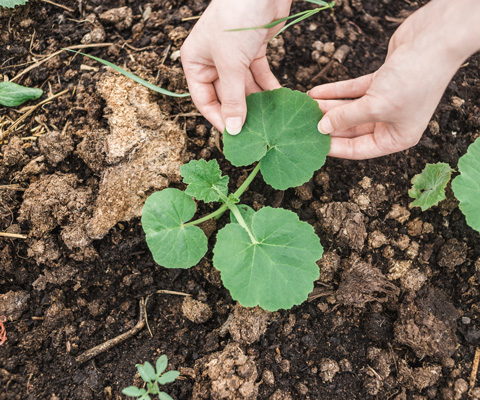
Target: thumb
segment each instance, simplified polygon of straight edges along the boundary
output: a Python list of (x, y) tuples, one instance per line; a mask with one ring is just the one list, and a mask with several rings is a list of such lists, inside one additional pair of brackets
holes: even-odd
[(369, 100), (368, 96), (363, 96), (362, 98), (331, 109), (325, 114), (318, 124), (318, 129), (321, 133), (330, 134), (337, 131), (342, 131), (363, 124), (371, 122), (375, 122)]
[(246, 118), (247, 111), (245, 89), (245, 84), (248, 68), (242, 65), (241, 65), (234, 69), (230, 68), (227, 70), (219, 71), (219, 76), (221, 92), (221, 109), (226, 131), (232, 135), (236, 135), (240, 133)]

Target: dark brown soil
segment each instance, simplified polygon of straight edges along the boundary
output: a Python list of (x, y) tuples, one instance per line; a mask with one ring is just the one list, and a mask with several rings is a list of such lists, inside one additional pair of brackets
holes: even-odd
[[(216, 158), (234, 186), (245, 178), (245, 171), (231, 166), (217, 150), (217, 137), (189, 100), (166, 98), (131, 87), (91, 60), (64, 51), (21, 76), (16, 82), (45, 89), (43, 99), (69, 88), (68, 93), (38, 108), (11, 133), (6, 130), (21, 114), (15, 109), (0, 108), (0, 128), (5, 134), (0, 156), (0, 232), (23, 233), (28, 239), (0, 238), (0, 315), (6, 315), (7, 340), (0, 348), (0, 399), (121, 399), (123, 387), (142, 384), (134, 364), (155, 361), (161, 353), (168, 356), (171, 368), (181, 371), (180, 379), (164, 388), (174, 399), (480, 399), (480, 387), (475, 378), (469, 387), (476, 350), (480, 349), (480, 235), (468, 227), (449, 189), (447, 200), (427, 212), (409, 208), (409, 180), (429, 162), (445, 161), (455, 168), (459, 158), (480, 133), (480, 55), (473, 56), (456, 74), (420, 143), (409, 151), (369, 161), (330, 160), (305, 186), (283, 192), (273, 190), (257, 178), (241, 200), (255, 208), (265, 205), (289, 208), (315, 227), (325, 249), (319, 277), (309, 301), (290, 310), (272, 313), (244, 309), (234, 303), (211, 265), (211, 252), (191, 270), (167, 270), (155, 264), (146, 245), (138, 216), (141, 204), (151, 192), (167, 185), (179, 186), (178, 165), (193, 158)], [(31, 3), (13, 12), (0, 10), (0, 74), (11, 79), (27, 67), (62, 48), (83, 43), (114, 43), (84, 51), (110, 60), (167, 89), (182, 92), (187, 90), (177, 52), (195, 21), (181, 21), (204, 11), (207, 1), (153, 0), (149, 3), (132, 0), (62, 1), (72, 12), (38, 0)], [(304, 91), (317, 84), (351, 78), (375, 71), (383, 62), (389, 38), (401, 21), (425, 2), (421, 1), (341, 0), (333, 13), (326, 13), (293, 27), (273, 42), (269, 52), (275, 74), (285, 86)], [(82, 364), (75, 360), (80, 354), (136, 326), (140, 301), (147, 298), (148, 325), (135, 336)], [(126, 92), (124, 103), (110, 97), (120, 88)], [(134, 134), (126, 140), (121, 127), (132, 127)], [(164, 293), (157, 290), (182, 292), (194, 298)], [(200, 205), (199, 214), (207, 213), (210, 207)], [(298, 1), (293, 8), (301, 10), (307, 5)]]

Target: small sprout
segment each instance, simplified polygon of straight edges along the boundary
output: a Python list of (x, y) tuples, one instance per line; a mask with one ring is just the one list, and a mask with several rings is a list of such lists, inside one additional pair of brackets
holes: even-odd
[(0, 3), (0, 7), (11, 8), (13, 8), (18, 5), (24, 5), (26, 4), (28, 0), (2, 0)]
[(28, 101), (37, 99), (43, 95), (43, 89), (25, 87), (8, 81), (3, 81), (5, 82), (0, 82), (0, 105), (8, 107), (15, 107), (20, 105)]
[(137, 400), (151, 400), (150, 394), (157, 395), (160, 400), (174, 400), (167, 393), (160, 391), (159, 385), (163, 385), (172, 382), (180, 375), (178, 371), (171, 370), (173, 371), (164, 372), (168, 364), (168, 360), (166, 354), (159, 357), (156, 363), (156, 369), (149, 362), (145, 362), (145, 364), (137, 364), (136, 366), (139, 373), (144, 382), (146, 383), (147, 389), (130, 386), (122, 390), (122, 393), (131, 397), (137, 397)]
[(422, 211), (424, 211), (437, 204), (441, 201), (445, 199), (445, 188), (450, 179), (452, 170), (448, 164), (444, 163), (438, 163), (434, 164), (427, 164), (422, 173), (415, 175), (412, 180), (413, 186), (408, 192), (410, 197), (415, 199), (411, 205), (415, 207), (421, 207)]

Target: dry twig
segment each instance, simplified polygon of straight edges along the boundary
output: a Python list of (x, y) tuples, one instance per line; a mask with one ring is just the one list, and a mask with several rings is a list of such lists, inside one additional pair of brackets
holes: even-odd
[(62, 8), (72, 13), (74, 12), (74, 10), (68, 7), (61, 4), (56, 3), (50, 0), (40, 0), (42, 1), (49, 4), (53, 5), (57, 7)]
[(470, 391), (475, 387), (478, 370), (480, 361), (480, 347), (477, 347), (475, 352), (473, 364), (470, 378), (469, 383)]
[(78, 364), (82, 364), (90, 360), (100, 354), (104, 352), (109, 350), (122, 342), (134, 336), (140, 332), (144, 328), (145, 324), (145, 303), (143, 299), (140, 302), (140, 315), (139, 320), (133, 328), (126, 332), (118, 336), (103, 343), (88, 350), (76, 357), (76, 361)]
[(26, 235), (11, 233), (4, 232), (0, 232), (0, 237), (16, 238), (23, 239), (27, 239), (27, 237)]

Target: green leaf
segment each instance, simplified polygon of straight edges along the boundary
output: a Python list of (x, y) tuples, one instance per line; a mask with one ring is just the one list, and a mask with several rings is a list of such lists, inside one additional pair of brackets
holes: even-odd
[(130, 72), (129, 72), (122, 68), (110, 62), (100, 58), (77, 51), (72, 50), (63, 48), (63, 50), (71, 51), (85, 56), (95, 60), (101, 63), (106, 66), (110, 67), (116, 71), (138, 83), (154, 91), (167, 96), (174, 97), (187, 97), (191, 95), (189, 93), (179, 94), (172, 92), (157, 86), (145, 80)]
[(7, 82), (3, 81), (5, 82), (0, 82), (0, 105), (8, 107), (14, 107), (22, 104), (29, 100), (33, 100), (37, 99), (42, 96), (44, 90), (36, 88), (30, 88), (19, 85), (12, 82)]
[(157, 376), (156, 375), (155, 370), (151, 363), (147, 362), (145, 362), (143, 366), (145, 371), (149, 377), (150, 379), (150, 381), (155, 381)]
[(193, 160), (181, 167), (180, 170), (183, 177), (183, 181), (188, 184), (188, 188), (184, 191), (198, 200), (202, 200), (205, 202), (215, 202), (221, 200), (221, 195), (227, 197), (228, 193), (228, 176), (221, 176), (221, 172), (217, 160), (206, 161), (202, 159), (200, 160)]
[(183, 223), (191, 219), (195, 215), (196, 205), (192, 198), (178, 189), (168, 188), (155, 193), (148, 198), (142, 210), (142, 225), (146, 235), (146, 241), (155, 261), (160, 265), (169, 268), (188, 268), (198, 263), (207, 251), (207, 238), (201, 229), (196, 226), (184, 226)]
[(146, 382), (151, 382), (152, 379), (151, 379), (149, 374), (148, 373), (145, 369), (145, 367), (141, 364), (136, 364), (137, 369), (142, 379)]
[(166, 393), (164, 392), (160, 392), (159, 395), (159, 399), (162, 400), (173, 400), (173, 398)]
[(0, 7), (13, 8), (18, 5), (24, 5), (26, 4), (28, 0), (1, 0), (0, 3)]
[(151, 400), (151, 398), (148, 393), (145, 393), (143, 396), (136, 400)]
[(173, 382), (180, 374), (178, 371), (173, 371), (173, 370), (165, 373), (159, 378), (158, 382), (162, 385)]
[(323, 114), (315, 100), (303, 93), (285, 88), (254, 93), (247, 97), (247, 105), (248, 111), (246, 121), (240, 134), (233, 136), (224, 132), (223, 136), (225, 157), (236, 166), (242, 166), (249, 165), (261, 159), (261, 172), (265, 181), (276, 189), (285, 189), (302, 185), (312, 177), (314, 172), (324, 164), (326, 157), (330, 150), (330, 136), (318, 133), (317, 125)]
[(166, 355), (162, 355), (157, 359), (156, 364), (156, 372), (157, 376), (160, 376), (165, 370), (168, 364), (168, 359)]
[[(255, 212), (250, 206), (241, 204), (236, 206), (239, 209), (240, 213), (244, 220), (247, 226), (251, 229), (251, 224), (253, 216)], [(230, 218), (232, 223), (238, 223), (237, 219), (236, 218), (232, 212), (230, 212)]]
[(323, 249), (318, 238), (315, 234), (312, 226), (305, 222), (300, 221), (295, 213), (284, 209), (264, 207), (253, 215), (251, 226), (251, 231), (258, 243), (253, 243), (245, 229), (234, 223), (228, 225), (218, 232), (213, 261), (215, 268), (221, 271), (222, 281), (234, 299), (239, 301), (244, 307), (253, 307), (257, 305), (269, 311), (274, 311), (282, 308), (287, 309), (306, 300), (308, 295), (313, 289), (313, 282), (318, 278), (319, 272), (316, 261), (322, 257)]
[(135, 397), (141, 396), (142, 395), (146, 393), (146, 391), (145, 389), (141, 389), (134, 386), (130, 386), (122, 390), (122, 393), (128, 396)]
[(459, 207), (465, 216), (467, 224), (474, 229), (480, 232), (480, 138), (477, 138), (469, 147), (466, 154), (459, 159), (458, 166), (459, 175), (452, 180), (452, 188), (456, 197), (459, 201)]
[(445, 188), (450, 178), (452, 170), (448, 164), (444, 163), (438, 163), (434, 164), (427, 164), (423, 171), (419, 174), (415, 175), (412, 179), (413, 186), (408, 192), (410, 197), (416, 199), (412, 204), (412, 206), (421, 207), (422, 211), (424, 211), (432, 206), (437, 205), (440, 201), (445, 199)]

